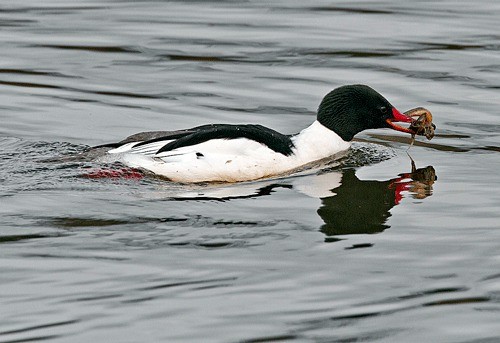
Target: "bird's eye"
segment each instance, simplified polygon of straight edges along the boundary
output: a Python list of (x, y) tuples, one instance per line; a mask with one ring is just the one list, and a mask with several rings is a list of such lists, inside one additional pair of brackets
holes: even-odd
[(388, 110), (387, 111), (387, 107), (383, 106), (380, 108), (380, 112), (383, 114), (386, 114)]

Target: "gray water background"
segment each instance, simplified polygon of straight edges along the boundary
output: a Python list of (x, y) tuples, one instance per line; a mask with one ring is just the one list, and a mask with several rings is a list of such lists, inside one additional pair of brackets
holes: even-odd
[[(111, 342), (500, 342), (500, 157), (500, 3), (496, 1), (218, 1), (5, 1), (0, 6), (0, 342)], [(414, 186), (396, 201), (394, 188), (400, 173), (411, 172), (407, 137), (386, 129), (363, 132), (346, 161), (321, 173), (239, 185), (190, 187), (153, 179), (86, 179), (78, 176), (100, 166), (89, 163), (40, 163), (40, 159), (84, 151), (89, 146), (116, 141), (139, 131), (178, 129), (209, 123), (259, 123), (290, 134), (310, 125), (321, 97), (336, 86), (363, 82), (382, 92), (400, 111), (423, 105), (433, 112), (438, 134), (430, 143), (420, 137), (409, 151), (418, 168), (433, 166), (438, 179), (430, 186)]]

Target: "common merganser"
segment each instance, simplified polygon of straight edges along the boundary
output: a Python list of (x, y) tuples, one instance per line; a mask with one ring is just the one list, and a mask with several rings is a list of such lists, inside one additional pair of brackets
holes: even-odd
[(142, 133), (131, 136), (121, 142), (99, 146), (110, 148), (106, 157), (112, 157), (130, 167), (145, 170), (175, 182), (185, 183), (208, 182), (234, 182), (254, 180), (284, 174), (305, 165), (331, 156), (348, 149), (355, 134), (367, 129), (390, 128), (415, 135), (413, 130), (399, 126), (393, 122), (412, 122), (412, 118), (400, 112), (380, 94), (367, 85), (346, 85), (334, 89), (324, 97), (319, 106), (316, 120), (308, 127), (295, 135), (286, 135), (260, 125), (251, 125), (209, 124), (185, 130)]

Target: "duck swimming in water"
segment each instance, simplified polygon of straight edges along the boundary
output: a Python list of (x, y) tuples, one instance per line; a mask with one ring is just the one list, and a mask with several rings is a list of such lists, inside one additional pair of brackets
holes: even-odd
[(108, 148), (107, 157), (112, 157), (130, 167), (147, 171), (175, 182), (185, 183), (208, 182), (233, 182), (254, 180), (284, 174), (312, 162), (324, 159), (349, 149), (351, 141), (356, 134), (366, 129), (389, 128), (415, 135), (413, 130), (396, 125), (395, 122), (413, 122), (411, 117), (400, 112), (383, 96), (368, 86), (364, 85), (346, 85), (333, 90), (324, 97), (319, 106), (316, 120), (308, 127), (293, 135), (286, 135), (260, 125), (209, 124), (184, 130), (147, 132), (131, 136), (120, 142), (100, 146), (100, 148)]

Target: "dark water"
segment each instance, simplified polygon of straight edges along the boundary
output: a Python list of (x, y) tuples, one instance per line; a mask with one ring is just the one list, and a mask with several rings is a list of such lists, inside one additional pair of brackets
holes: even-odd
[[(61, 1), (7, 1), (0, 3), (0, 342), (52, 341), (57, 342), (453, 342), (500, 342), (500, 134), (500, 4), (496, 1), (455, 2), (451, 1), (296, 2), (288, 1), (263, 2)], [(287, 133), (296, 132), (314, 121), (314, 112), (322, 96), (338, 85), (365, 82), (381, 92), (401, 111), (423, 105), (433, 112), (438, 134), (430, 143), (421, 139), (409, 150), (419, 172), (411, 174), (411, 161), (407, 155), (409, 137), (382, 130), (362, 133), (350, 154), (320, 173), (228, 186), (181, 186), (154, 179), (91, 179), (78, 177), (96, 166), (91, 163), (41, 163), (40, 159), (82, 151), (88, 146), (115, 141), (138, 131), (177, 129), (213, 122), (259, 123)]]

